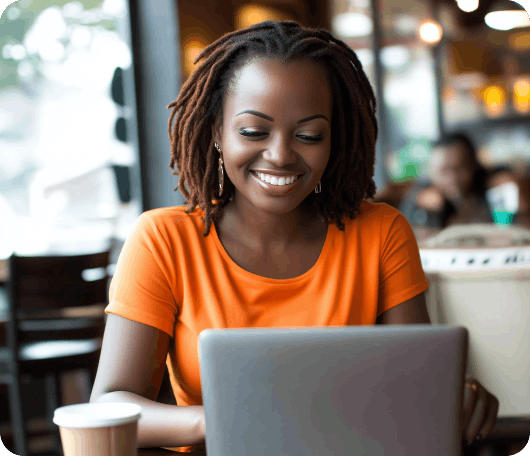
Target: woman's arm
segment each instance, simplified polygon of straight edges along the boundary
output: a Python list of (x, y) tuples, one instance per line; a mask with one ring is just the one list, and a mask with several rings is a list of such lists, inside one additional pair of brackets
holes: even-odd
[(201, 444), (205, 440), (204, 411), (202, 406), (190, 406), (184, 407), (168, 405), (155, 402), (162, 382), (168, 350), (170, 336), (159, 329), (146, 325), (109, 313), (106, 325), (98, 369), (91, 396), (90, 402), (130, 402), (142, 406), (141, 417), (139, 421), (137, 443), (138, 447), (176, 447)]
[(382, 313), (376, 320), (376, 324), (402, 325), (407, 324), (430, 324), (431, 322), (427, 310), (425, 293), (421, 293), (413, 298), (398, 305)]

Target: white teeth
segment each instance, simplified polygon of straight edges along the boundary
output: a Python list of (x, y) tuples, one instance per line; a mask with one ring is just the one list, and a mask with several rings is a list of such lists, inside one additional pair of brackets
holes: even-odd
[(263, 181), (277, 186), (286, 185), (290, 184), (297, 180), (298, 176), (283, 177), (279, 177), (266, 174), (258, 172), (256, 172), (256, 174), (259, 178), (259, 179)]

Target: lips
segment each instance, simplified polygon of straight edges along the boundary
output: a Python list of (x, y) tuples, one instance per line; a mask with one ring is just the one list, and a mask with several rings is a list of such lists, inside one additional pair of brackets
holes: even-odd
[[(252, 170), (250, 174), (265, 192), (271, 195), (278, 196), (284, 195), (291, 192), (298, 184), (301, 175), (294, 173), (266, 173)], [(288, 179), (293, 181), (289, 183), (285, 183), (282, 185), (274, 184), (274, 179), (280, 182), (287, 180)], [(270, 176), (272, 183), (262, 179), (264, 176), (267, 180), (267, 176)]]
[(294, 182), (299, 176), (294, 174), (290, 175), (282, 176), (277, 175), (258, 172), (254, 172), (261, 181), (274, 185), (281, 186), (290, 184)]

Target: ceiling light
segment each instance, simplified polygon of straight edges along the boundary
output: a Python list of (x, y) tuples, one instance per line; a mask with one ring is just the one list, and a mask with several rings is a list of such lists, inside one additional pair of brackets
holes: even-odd
[(332, 26), (333, 32), (342, 37), (359, 37), (368, 36), (372, 33), (373, 25), (371, 18), (365, 14), (350, 12), (351, 13), (346, 13), (335, 16), (332, 21)]
[(442, 27), (437, 23), (431, 20), (427, 20), (429, 21), (425, 21), (421, 24), (419, 29), (420, 37), (424, 42), (431, 44), (437, 44), (441, 40), (443, 33)]
[(520, 4), (514, 1), (502, 0), (495, 3), (488, 14), (486, 14), (485, 19), (486, 24), (493, 29), (506, 31), (516, 28), (530, 27), (530, 19), (528, 14)]
[(472, 12), (478, 9), (479, 4), (479, 0), (456, 0), (458, 6), (462, 11), (467, 12)]

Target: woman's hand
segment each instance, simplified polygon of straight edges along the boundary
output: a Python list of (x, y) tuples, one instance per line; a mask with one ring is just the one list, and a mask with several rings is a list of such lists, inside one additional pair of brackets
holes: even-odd
[(492, 430), (496, 421), (497, 414), (499, 406), (499, 402), (497, 398), (486, 390), (475, 378), (466, 375), (464, 392), (463, 415), (463, 438), (466, 445), (482, 439), (488, 436)]

